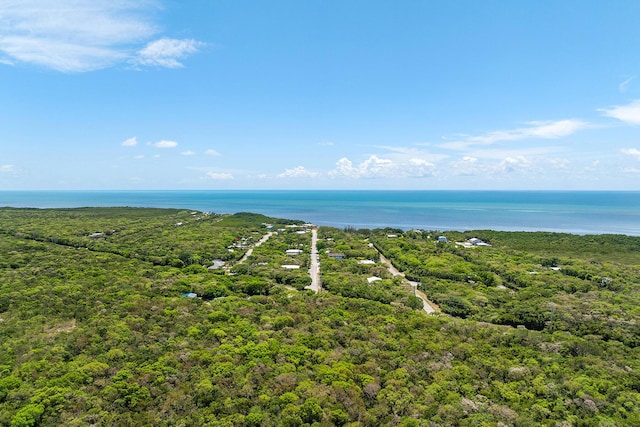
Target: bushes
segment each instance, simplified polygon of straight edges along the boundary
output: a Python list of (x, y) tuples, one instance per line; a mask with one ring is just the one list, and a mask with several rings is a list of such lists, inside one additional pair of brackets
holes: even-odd
[(28, 404), (20, 409), (14, 416), (11, 421), (10, 427), (31, 427), (36, 425), (39, 421), (44, 412), (44, 406), (40, 404)]
[[(640, 411), (638, 339), (636, 264), (598, 263), (588, 259), (561, 257), (561, 265), (593, 275), (588, 281), (542, 267), (539, 261), (555, 254), (532, 254), (514, 249), (451, 250), (445, 245), (438, 247), (417, 232), (385, 241), (384, 246), (399, 261), (466, 276), (461, 281), (424, 276), (421, 286), (448, 312), (467, 319), (429, 315), (417, 310), (419, 301), (398, 277), (367, 284), (370, 273), (382, 277), (383, 267), (358, 265), (356, 259), (330, 260), (321, 253), (326, 292), (317, 295), (304, 292), (285, 292), (275, 283), (302, 285), (307, 272), (285, 272), (279, 269), (285, 237), (257, 250), (247, 275), (227, 276), (203, 271), (196, 263), (181, 269), (148, 263), (147, 254), (205, 254), (198, 249), (223, 234), (231, 239), (244, 229), (240, 218), (222, 234), (202, 234), (214, 224), (174, 225), (179, 220), (191, 220), (179, 212), (151, 212), (137, 223), (119, 219), (119, 229), (89, 251), (8, 234), (0, 236), (0, 279), (2, 346), (0, 353), (0, 425), (233, 425), (429, 425), (553, 425), (562, 420), (589, 425), (604, 422), (614, 425), (636, 425)], [(16, 216), (16, 229), (33, 232), (45, 222), (63, 238), (67, 218), (47, 212), (45, 221), (34, 212)], [(375, 230), (365, 234), (331, 231), (334, 239), (355, 252), (370, 249), (364, 238), (377, 239)], [(115, 241), (132, 243), (131, 250), (141, 256), (126, 257), (106, 251)], [(307, 244), (309, 236), (292, 234), (285, 238), (292, 245)], [(180, 298), (181, 291), (194, 291), (209, 301)], [(474, 319), (540, 329), (536, 331), (478, 322)], [(111, 220), (86, 218), (89, 225)], [(553, 330), (546, 326), (554, 309)], [(589, 292), (568, 294), (571, 287)], [(150, 243), (166, 248), (151, 250)]]

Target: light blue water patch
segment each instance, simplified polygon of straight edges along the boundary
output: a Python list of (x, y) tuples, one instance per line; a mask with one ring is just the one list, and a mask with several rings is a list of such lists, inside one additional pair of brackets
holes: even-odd
[(0, 191), (0, 206), (45, 208), (50, 207), (63, 208), (93, 206), (124, 206), (192, 209), (220, 213), (253, 212), (281, 218), (300, 219), (322, 225), (341, 227), (373, 228), (390, 227), (405, 229), (450, 230), (480, 229), (569, 232), (579, 234), (600, 234), (604, 233), (640, 235), (640, 192), (555, 192), (533, 191), (26, 191)]

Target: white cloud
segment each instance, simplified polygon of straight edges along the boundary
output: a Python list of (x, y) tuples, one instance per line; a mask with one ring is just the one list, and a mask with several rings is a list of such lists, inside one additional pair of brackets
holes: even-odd
[[(64, 72), (87, 72), (133, 61), (144, 66), (146, 60), (150, 65), (175, 67), (181, 65), (178, 60), (193, 52), (199, 43), (191, 40), (182, 40), (163, 39), (142, 46), (154, 37), (159, 36), (159, 28), (154, 22), (154, 16), (158, 8), (158, 0), (32, 0), (6, 1), (0, 2), (0, 63), (13, 65), (21, 63), (33, 64)], [(161, 40), (168, 40), (154, 47)]]
[(8, 164), (4, 165), (0, 165), (0, 173), (11, 173), (15, 171), (14, 165)]
[(514, 141), (533, 138), (538, 139), (554, 139), (571, 135), (576, 132), (589, 127), (588, 123), (580, 120), (570, 119), (565, 120), (549, 121), (534, 121), (526, 123), (529, 126), (514, 129), (493, 131), (483, 135), (477, 136), (463, 136), (460, 140), (445, 143), (438, 145), (442, 148), (454, 150), (463, 150), (473, 145), (480, 144), (488, 145), (503, 141)]
[(335, 145), (334, 142), (329, 141), (326, 141), (318, 143), (318, 145), (323, 146), (333, 146)]
[(468, 156), (480, 159), (501, 160), (510, 157), (539, 157), (566, 151), (561, 147), (543, 146), (541, 147), (533, 147), (513, 149), (504, 149), (482, 148), (470, 151), (465, 154)]
[(132, 62), (137, 65), (166, 67), (167, 68), (179, 68), (184, 66), (180, 61), (190, 55), (197, 52), (199, 47), (203, 46), (203, 43), (197, 41), (192, 39), (177, 39), (163, 38), (158, 40), (150, 42), (142, 49), (138, 51), (137, 55)]
[(565, 158), (553, 158), (549, 159), (546, 159), (546, 162), (552, 167), (556, 169), (560, 169), (564, 170), (568, 168), (568, 167), (571, 163), (571, 161)]
[(233, 180), (234, 178), (233, 174), (227, 173), (219, 173), (211, 171), (210, 171), (206, 173), (207, 177), (213, 180)]
[(584, 167), (584, 170), (589, 173), (592, 173), (597, 171), (598, 170), (601, 163), (601, 161), (599, 160), (594, 160), (589, 164)]
[(306, 169), (302, 166), (297, 167), (292, 169), (286, 169), (285, 172), (281, 173), (276, 176), (279, 178), (305, 178), (314, 177), (318, 176), (318, 173), (310, 171)]
[(413, 159), (420, 159), (427, 163), (437, 162), (447, 158), (449, 155), (435, 154), (425, 150), (412, 147), (384, 146), (379, 146), (377, 147), (389, 151), (388, 157), (399, 163), (409, 162)]
[(571, 162), (565, 158), (549, 158), (538, 155), (524, 155), (528, 152), (524, 150), (503, 151), (496, 150), (496, 152), (483, 157), (465, 156), (458, 160), (450, 163), (453, 175), (462, 176), (489, 176), (493, 174), (510, 174), (514, 173), (531, 174), (538, 174), (554, 170), (558, 171), (567, 170)]
[(221, 154), (217, 151), (213, 149), (209, 149), (205, 151), (205, 154), (211, 156), (221, 156)]
[(335, 177), (342, 176), (356, 179), (363, 178), (390, 178), (413, 177), (422, 177), (434, 175), (432, 169), (434, 165), (426, 160), (418, 158), (412, 158), (404, 162), (395, 162), (389, 159), (380, 158), (376, 155), (372, 155), (360, 164), (354, 166), (353, 162), (347, 158), (341, 158), (336, 164), (335, 169), (329, 172), (330, 176)]
[(636, 77), (637, 76), (633, 76), (628, 78), (619, 84), (619, 90), (621, 93), (625, 93), (627, 91), (628, 87), (628, 86)]
[(522, 156), (518, 156), (516, 157), (508, 157), (501, 161), (499, 165), (495, 168), (497, 172), (508, 173), (513, 173), (522, 172), (531, 169), (533, 165), (529, 160)]
[(134, 159), (142, 159), (146, 156), (142, 155), (138, 155), (134, 156)]
[(477, 175), (479, 171), (478, 160), (477, 158), (469, 156), (464, 156), (463, 158), (455, 162), (451, 163), (453, 170), (454, 175), (471, 176)]
[(389, 169), (393, 168), (393, 163), (387, 159), (381, 159), (374, 155), (357, 166), (354, 166), (351, 160), (345, 157), (338, 160), (336, 167), (330, 174), (334, 176), (339, 175), (352, 178), (362, 178), (389, 175)]
[(626, 105), (620, 106), (616, 106), (606, 109), (598, 109), (604, 116), (614, 118), (627, 123), (635, 125), (640, 125), (640, 100), (635, 100)]
[(636, 158), (636, 159), (640, 161), (640, 150), (633, 148), (629, 149), (622, 149), (621, 152), (625, 154), (629, 155)]
[(138, 142), (136, 137), (132, 137), (122, 142), (121, 145), (129, 147), (136, 146)]
[(188, 156), (192, 156), (196, 154), (194, 151), (188, 150), (186, 151), (181, 152), (181, 155)]
[(174, 141), (166, 140), (162, 140), (154, 143), (150, 143), (148, 144), (156, 148), (174, 148), (178, 146), (178, 143)]
[(624, 168), (621, 170), (625, 173), (634, 174), (640, 174), (640, 169), (638, 168)]

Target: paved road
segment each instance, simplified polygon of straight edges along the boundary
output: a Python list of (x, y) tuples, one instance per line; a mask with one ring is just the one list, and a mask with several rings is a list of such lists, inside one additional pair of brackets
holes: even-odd
[(305, 289), (309, 289), (315, 291), (313, 292), (319, 293), (321, 289), (320, 274), (320, 267), (318, 255), (317, 244), (318, 237), (317, 236), (317, 229), (313, 227), (312, 231), (311, 254), (311, 264), (309, 270), (309, 274), (312, 281), (311, 285), (306, 287)]
[(423, 300), (423, 307), (424, 311), (430, 314), (437, 312), (435, 304), (428, 300), (425, 294), (417, 289), (419, 283), (406, 280), (405, 274), (397, 270), (389, 260), (380, 253), (379, 252), (381, 261), (388, 266), (388, 270), (394, 277), (399, 276), (404, 278), (414, 289), (414, 294), (418, 297)]

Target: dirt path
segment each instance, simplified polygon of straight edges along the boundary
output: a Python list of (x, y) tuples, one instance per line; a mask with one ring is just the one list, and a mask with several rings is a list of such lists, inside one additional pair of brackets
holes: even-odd
[(414, 289), (414, 295), (418, 297), (423, 300), (423, 307), (424, 311), (430, 314), (440, 311), (437, 305), (428, 300), (427, 296), (422, 292), (417, 289), (419, 283), (410, 281), (406, 279), (405, 274), (397, 270), (390, 261), (379, 252), (380, 257), (381, 261), (387, 266), (389, 271), (394, 277), (399, 276), (404, 278)]
[(250, 255), (251, 257), (254, 248), (258, 247), (269, 239), (273, 234), (273, 232), (269, 232), (260, 239), (252, 248), (248, 249), (246, 253), (244, 255), (236, 264), (240, 264), (244, 262)]

